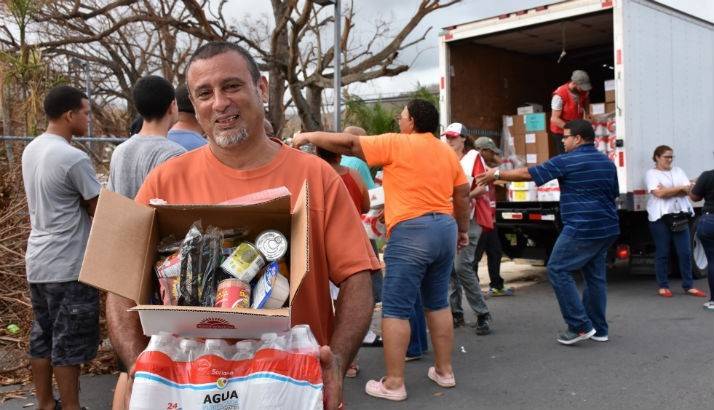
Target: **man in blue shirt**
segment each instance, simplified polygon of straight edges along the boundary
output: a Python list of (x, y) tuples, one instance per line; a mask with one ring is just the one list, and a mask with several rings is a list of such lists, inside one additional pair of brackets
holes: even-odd
[[(608, 326), (605, 315), (607, 296), (606, 273), (606, 257), (608, 248), (613, 244), (619, 234), (619, 223), (615, 200), (619, 193), (616, 169), (613, 163), (594, 147), (594, 133), (590, 123), (583, 120), (573, 120), (565, 124), (563, 142), (566, 152), (534, 167), (503, 171), (494, 168), (476, 179), (479, 184), (484, 185), (495, 180), (516, 181), (533, 181), (539, 186), (553, 179), (558, 179), (561, 191), (560, 210), (563, 228), (554, 246), (548, 262), (548, 275), (568, 329), (557, 337), (557, 341), (567, 346), (589, 338), (602, 342), (608, 341)], [(581, 269), (586, 280), (581, 300), (572, 274)]]
[(178, 144), (188, 151), (195, 149), (207, 144), (206, 140), (203, 136), (203, 131), (195, 117), (195, 111), (188, 94), (188, 91), (185, 85), (181, 85), (176, 90), (176, 99), (179, 112), (179, 116), (178, 120), (173, 126), (167, 135), (168, 140)]

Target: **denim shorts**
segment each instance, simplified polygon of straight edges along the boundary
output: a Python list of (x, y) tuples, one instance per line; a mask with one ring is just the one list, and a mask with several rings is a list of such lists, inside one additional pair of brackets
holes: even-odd
[(440, 310), (449, 307), (448, 286), (456, 250), (457, 226), (453, 216), (439, 213), (430, 213), (397, 224), (392, 230), (384, 256), (386, 271), (382, 291), (382, 316), (386, 318), (408, 319), (414, 307), (418, 292), (421, 292), (423, 307), (428, 310)]
[(68, 282), (30, 284), (30, 292), (34, 318), (30, 334), (29, 347), (29, 354), (31, 358), (39, 358), (50, 359), (52, 366), (73, 366), (88, 362), (96, 356), (100, 338), (99, 323), (99, 292), (95, 289), (76, 281)]

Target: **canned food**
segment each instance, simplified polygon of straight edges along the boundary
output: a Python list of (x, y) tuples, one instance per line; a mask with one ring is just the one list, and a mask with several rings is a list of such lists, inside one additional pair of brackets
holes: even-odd
[(283, 234), (276, 230), (266, 230), (258, 235), (256, 239), (256, 248), (260, 251), (267, 261), (275, 261), (284, 256), (287, 250), (288, 244), (287, 240)]
[(218, 307), (234, 309), (237, 308), (249, 308), (250, 304), (251, 288), (249, 284), (238, 279), (230, 278), (220, 282), (217, 289), (215, 306)]
[(266, 261), (255, 246), (247, 242), (243, 242), (235, 248), (228, 258), (225, 259), (221, 265), (222, 269), (236, 278), (246, 283), (250, 282), (266, 263)]

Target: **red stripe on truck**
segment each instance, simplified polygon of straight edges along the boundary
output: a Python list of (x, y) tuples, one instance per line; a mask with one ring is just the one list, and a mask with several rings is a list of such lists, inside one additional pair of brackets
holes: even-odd
[(602, 0), (601, 3), (601, 7), (604, 8), (609, 8), (613, 7), (614, 0)]
[(442, 89), (442, 91), (445, 87), (445, 80), (443, 76), (441, 76), (440, 79), (440, 89)]
[(622, 54), (621, 49), (618, 49), (616, 53), (616, 64), (618, 65), (622, 64)]
[(624, 167), (624, 152), (619, 152), (619, 165), (620, 167)]

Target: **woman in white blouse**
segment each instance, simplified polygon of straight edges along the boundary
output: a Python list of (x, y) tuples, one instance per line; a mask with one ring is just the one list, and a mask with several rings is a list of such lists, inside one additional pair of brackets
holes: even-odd
[(676, 251), (679, 268), (682, 278), (682, 287), (687, 294), (698, 297), (706, 297), (705, 293), (693, 287), (690, 234), (688, 224), (688, 219), (695, 214), (687, 196), (691, 188), (691, 183), (682, 169), (672, 166), (674, 155), (671, 147), (664, 145), (656, 147), (653, 156), (655, 167), (647, 171), (645, 179), (647, 190), (649, 194), (647, 208), (650, 230), (656, 247), (655, 268), (656, 276), (659, 288), (659, 295), (665, 297), (672, 297), (668, 282), (670, 248), (673, 243)]

